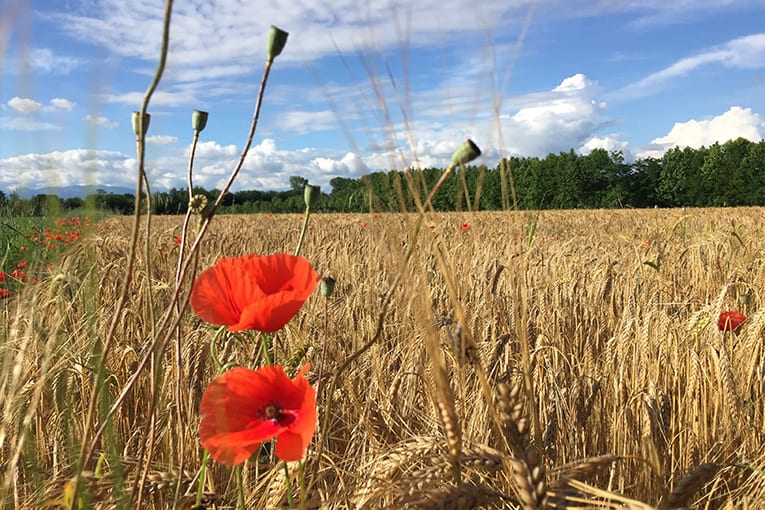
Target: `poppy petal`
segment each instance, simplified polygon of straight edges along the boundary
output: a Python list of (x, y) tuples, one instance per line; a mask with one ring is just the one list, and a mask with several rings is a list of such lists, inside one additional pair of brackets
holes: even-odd
[(306, 299), (301, 299), (291, 292), (281, 292), (276, 294), (272, 294), (247, 306), (242, 313), (238, 323), (231, 326), (229, 330), (233, 332), (243, 330), (252, 329), (268, 333), (277, 331), (285, 326), (298, 312)]
[(270, 422), (262, 422), (259, 427), (244, 430), (237, 432), (219, 434), (208, 436), (202, 436), (202, 428), (200, 427), (201, 444), (217, 462), (228, 465), (236, 465), (242, 463), (256, 452), (262, 442), (271, 438), (278, 434), (281, 429)]
[[(277, 436), (277, 455), (282, 451), (285, 460), (297, 460), (303, 457), (315, 431), (316, 421), (316, 392), (302, 375), (311, 366), (307, 364), (292, 381), (281, 366), (268, 366), (255, 370), (239, 367), (235, 367), (213, 380), (203, 394), (199, 409), (203, 415), (200, 425), (200, 438), (203, 446), (217, 462), (232, 465), (239, 464), (251, 456), (262, 442)], [(264, 408), (272, 404), (280, 409), (288, 419), (265, 418)], [(279, 447), (282, 436), (284, 445)]]
[(232, 258), (222, 258), (212, 267), (201, 273), (194, 283), (191, 298), (191, 306), (200, 318), (210, 323), (229, 326), (230, 331), (253, 329), (265, 332), (274, 332), (283, 327), (298, 311), (313, 291), (320, 278), (308, 261), (300, 257), (286, 254), (276, 254), (269, 256), (248, 255)]
[(231, 277), (236, 274), (236, 264), (230, 259), (220, 259), (215, 265), (202, 272), (195, 281), (192, 290), (190, 302), (193, 309), (200, 318), (213, 324), (222, 325), (230, 325), (238, 322), (241, 311), (233, 297), (232, 288), (234, 284)]
[(310, 441), (305, 441), (304, 437), (300, 434), (289, 431), (285, 431), (279, 435), (276, 441), (276, 447), (275, 452), (277, 457), (284, 461), (300, 461), (304, 456)]

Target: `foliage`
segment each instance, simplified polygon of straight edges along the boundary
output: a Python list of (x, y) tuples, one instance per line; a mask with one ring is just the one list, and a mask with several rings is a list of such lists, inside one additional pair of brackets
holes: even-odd
[[(544, 157), (510, 157), (505, 162), (513, 175), (519, 208), (523, 210), (610, 208), (746, 206), (765, 205), (765, 141), (753, 142), (740, 138), (723, 143), (697, 149), (675, 148), (668, 150), (661, 159), (647, 158), (626, 163), (621, 153), (596, 149), (586, 155), (577, 154), (573, 150)], [(431, 189), (443, 171), (436, 167), (411, 172), (412, 179), (408, 182), (404, 171), (374, 172), (357, 179), (340, 176), (330, 179), (331, 193), (323, 193), (320, 208), (321, 212), (346, 212), (415, 210), (413, 194), (419, 194), (422, 201), (426, 195), (425, 188)], [(114, 194), (99, 190), (83, 199), (71, 198), (63, 200), (54, 195), (37, 195), (25, 201), (13, 192), (7, 196), (0, 191), (0, 210), (9, 215), (24, 216), (53, 215), (86, 206), (115, 214), (133, 214), (135, 197), (131, 194)], [(502, 210), (500, 164), (493, 168), (469, 166), (464, 170), (469, 197), (475, 197), (481, 181), (479, 203), (468, 205), (459, 174), (449, 179), (433, 200), (435, 211)], [(242, 190), (229, 192), (222, 201), (220, 213), (298, 213), (304, 210), (303, 191), (307, 178), (291, 176), (289, 190), (279, 191)], [(188, 190), (173, 188), (152, 194), (152, 206), (154, 214), (182, 214), (187, 210)], [(194, 194), (203, 194), (212, 202), (221, 191), (194, 187)]]

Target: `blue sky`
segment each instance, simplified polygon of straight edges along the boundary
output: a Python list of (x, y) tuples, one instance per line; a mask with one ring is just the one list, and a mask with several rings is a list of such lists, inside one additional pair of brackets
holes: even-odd
[[(368, 172), (410, 166), (445, 166), (453, 150), (468, 136), (485, 151), (480, 162), (494, 167), (501, 156), (540, 156), (572, 149), (584, 154), (596, 147), (622, 151), (628, 159), (660, 155), (674, 145), (697, 147), (741, 136), (757, 142), (765, 137), (765, 4), (760, 0), (512, 0), (433, 0), (246, 2), (235, 0), (178, 0), (174, 6), (168, 67), (148, 109), (152, 116), (147, 149), (147, 166), (152, 187), (157, 190), (184, 186), (191, 135), (190, 119), (193, 108), (211, 112), (207, 129), (200, 135), (194, 182), (210, 189), (223, 185), (244, 144), (265, 59), (265, 37), (272, 23), (291, 33), (286, 48), (274, 65), (253, 146), (233, 189), (286, 189), (293, 174), (325, 187), (333, 176), (358, 177)], [(131, 111), (137, 110), (157, 63), (164, 3), (159, 0), (7, 0), (0, 9), (0, 190), (86, 184), (135, 187), (135, 145), (130, 120)]]

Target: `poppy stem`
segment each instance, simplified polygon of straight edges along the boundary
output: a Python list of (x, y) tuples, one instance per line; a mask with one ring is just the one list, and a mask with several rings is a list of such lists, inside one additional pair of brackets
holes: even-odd
[(310, 206), (307, 205), (306, 208), (302, 227), (298, 243), (295, 253), (295, 256), (298, 256), (300, 253), (307, 229), (309, 221), (310, 213)]
[(244, 494), (243, 466), (244, 465), (236, 466), (237, 479), (238, 499), (239, 506), (242, 510), (246, 510)]
[(292, 494), (290, 475), (288, 466), (286, 461), (284, 461), (283, 464), (285, 476), (285, 480), (287, 491), (287, 499), (289, 508), (293, 508), (293, 503), (294, 505)]
[(267, 365), (273, 365), (273, 362), (270, 350), (270, 343), (268, 334), (259, 333), (261, 340), (261, 349)]
[(300, 495), (299, 508), (302, 510), (305, 508), (305, 502), (307, 494), (305, 488), (305, 480), (304, 465), (301, 459), (298, 464), (298, 475)]
[(206, 469), (209, 458), (209, 452), (205, 449), (198, 477), (199, 476), (195, 506), (196, 507), (201, 507), (202, 494), (203, 494), (206, 475)]

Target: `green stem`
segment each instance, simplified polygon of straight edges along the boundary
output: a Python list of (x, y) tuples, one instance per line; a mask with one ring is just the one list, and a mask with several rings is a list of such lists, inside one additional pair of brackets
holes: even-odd
[(304, 466), (302, 460), (300, 460), (298, 466), (299, 487), (300, 491), (300, 509), (303, 510), (305, 507), (305, 503), (307, 492), (305, 489), (305, 481)]
[(267, 365), (273, 365), (272, 357), (270, 352), (270, 348), (269, 335), (267, 334), (261, 334), (261, 346), (264, 357)]
[(290, 475), (288, 467), (286, 460), (283, 464), (285, 474), (285, 478), (287, 489), (287, 497), (289, 508), (293, 508), (293, 504), (294, 504), (291, 492), (291, 486)]
[(307, 206), (305, 211), (304, 220), (300, 235), (298, 244), (295, 252), (295, 256), (299, 255), (301, 250), (304, 238), (306, 233), (310, 215), (310, 208), (311, 207)]
[(204, 488), (206, 473), (206, 469), (209, 458), (209, 452), (205, 450), (200, 468), (198, 486), (195, 507), (201, 507), (201, 501)]
[(243, 473), (243, 465), (239, 465), (236, 469), (237, 473), (238, 496), (239, 502), (239, 506), (242, 510), (246, 510), (244, 494)]

